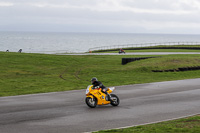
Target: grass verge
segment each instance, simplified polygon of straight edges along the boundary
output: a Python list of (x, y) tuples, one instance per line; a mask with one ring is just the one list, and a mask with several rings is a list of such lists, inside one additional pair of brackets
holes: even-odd
[(90, 80), (92, 77), (96, 77), (103, 82), (105, 86), (115, 86), (131, 84), (135, 84), (175, 80), (196, 78), (200, 78), (200, 70), (192, 71), (181, 72), (155, 73), (150, 70), (170, 69), (174, 69), (179, 67), (196, 66), (200, 66), (200, 55), (167, 55), (160, 58), (153, 58), (129, 63), (125, 65), (121, 65), (121, 59), (125, 57), (145, 57), (147, 56), (124, 55), (85, 55), (81, 56), (61, 55), (30, 54), (22, 53), (12, 53), (0, 52), (0, 58), (1, 62), (0, 67), (0, 96), (7, 96), (27, 94), (40, 93), (62, 91), (84, 89), (90, 84)]
[(145, 125), (141, 126), (137, 126), (129, 128), (122, 129), (118, 129), (108, 130), (96, 132), (97, 133), (199, 133), (200, 131), (200, 117), (198, 114), (197, 116), (187, 117), (189, 118), (184, 118), (176, 120), (169, 121), (152, 124)]

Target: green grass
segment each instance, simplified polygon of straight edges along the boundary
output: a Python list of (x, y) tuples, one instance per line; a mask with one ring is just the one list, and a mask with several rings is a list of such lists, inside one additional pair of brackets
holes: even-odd
[[(32, 54), (18, 53), (12, 53), (0, 52), (0, 96), (6, 96), (27, 94), (40, 93), (62, 91), (84, 89), (90, 84), (90, 80), (92, 77), (96, 77), (103, 82), (105, 86), (115, 86), (131, 84), (136, 84), (154, 82), (174, 80), (197, 78), (200, 78), (200, 70), (193, 71), (179, 72), (171, 72), (155, 73), (150, 70), (174, 69), (179, 67), (192, 66), (200, 66), (200, 55), (171, 55), (163, 56), (160, 58), (153, 58), (129, 63), (126, 65), (121, 65), (121, 59), (125, 57), (148, 57), (146, 56), (124, 55), (87, 55), (81, 56), (59, 55)], [(62, 75), (62, 78), (59, 76)]]
[(117, 129), (102, 131), (96, 132), (99, 133), (200, 133), (200, 116), (196, 116), (185, 118), (164, 122), (152, 124), (140, 126), (137, 126), (129, 128), (121, 129)]

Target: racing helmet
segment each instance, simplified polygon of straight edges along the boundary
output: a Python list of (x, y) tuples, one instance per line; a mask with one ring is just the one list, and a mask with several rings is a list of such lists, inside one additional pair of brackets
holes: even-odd
[(91, 80), (91, 84), (92, 83), (96, 81), (97, 81), (99, 80), (95, 77), (94, 76)]

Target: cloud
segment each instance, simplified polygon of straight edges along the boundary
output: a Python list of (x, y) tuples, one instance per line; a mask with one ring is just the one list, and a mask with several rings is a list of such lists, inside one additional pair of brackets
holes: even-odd
[[(138, 1), (134, 0), (95, 0), (95, 2), (90, 0), (81, 0), (77, 1), (65, 0), (56, 1), (52, 0), (40, 0), (42, 1), (36, 0), (32, 1), (18, 0), (17, 2), (13, 0), (8, 0), (11, 2), (15, 3), (15, 5), (20, 5), (37, 7), (44, 8), (55, 8), (59, 9), (63, 8), (67, 10), (67, 9), (86, 10), (102, 12), (116, 12), (127, 11), (135, 13), (139, 13), (160, 14), (173, 14), (177, 15), (182, 14), (189, 14), (195, 11), (194, 9), (200, 10), (200, 2), (197, 0), (176, 0), (178, 1), (171, 0), (165, 1), (167, 0), (142, 0)], [(185, 6), (189, 8), (186, 10)]]
[(10, 2), (1, 2), (0, 0), (0, 7), (7, 7), (15, 5), (14, 4)]
[[(135, 13), (139, 13), (158, 14), (172, 14), (177, 15), (186, 14), (190, 14), (194, 12), (193, 10), (185, 10), (182, 8), (181, 7), (182, 4), (188, 4), (187, 1), (184, 1), (174, 2), (170, 0), (168, 2), (164, 1), (162, 1), (162, 4), (156, 0), (149, 2), (143, 0), (139, 2), (127, 0), (126, 1), (118, 0), (97, 0), (94, 2), (90, 2), (86, 3), (82, 0), (82, 2), (84, 3), (80, 4), (81, 2), (66, 1), (61, 3), (57, 3), (53, 2), (54, 3), (44, 2), (39, 2), (27, 3), (25, 4), (29, 5), (42, 8), (59, 8), (57, 9), (63, 8), (67, 10), (67, 9), (86, 10), (101, 12), (118, 12), (125, 11)], [(167, 9), (165, 6), (162, 6), (166, 4), (169, 5)], [(158, 5), (153, 8), (152, 5)], [(193, 1), (193, 3), (198, 3), (194, 1)], [(144, 6), (147, 5), (149, 6)], [(178, 9), (176, 8), (179, 7)]]
[[(0, 26), (0, 30), (12, 27), (16, 27), (23, 30), (38, 30), (42, 30), (45, 26), (44, 30), (49, 29), (56, 30), (56, 27), (68, 27), (69, 28), (63, 28), (67, 31), (76, 31), (79, 29), (83, 31), (98, 31), (99, 29), (103, 29), (107, 32), (112, 32), (111, 29), (119, 29), (119, 31), (127, 32), (131, 32), (131, 30), (137, 29), (137, 32), (154, 32), (155, 30), (158, 32), (163, 32), (171, 30), (171, 32), (176, 32), (178, 31), (173, 29), (195, 29), (195, 26), (197, 31), (200, 31), (200, 25), (199, 27), (200, 19), (199, 15), (200, 13), (200, 1), (198, 0), (140, 0), (74, 0), (61, 0), (57, 1), (53, 0), (10, 0), (2, 1), (0, 0), (0, 9), (0, 19), (2, 20)], [(28, 25), (24, 28), (23, 25)], [(109, 29), (108, 27), (114, 27)], [(63, 29), (58, 28), (58, 30)]]

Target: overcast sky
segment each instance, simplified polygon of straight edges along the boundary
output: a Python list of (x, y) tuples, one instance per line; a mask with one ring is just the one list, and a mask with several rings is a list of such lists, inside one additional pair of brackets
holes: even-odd
[(135, 33), (159, 33), (182, 34), (200, 34), (200, 0), (0, 0), (0, 31), (45, 31), (68, 32), (102, 32)]

